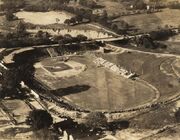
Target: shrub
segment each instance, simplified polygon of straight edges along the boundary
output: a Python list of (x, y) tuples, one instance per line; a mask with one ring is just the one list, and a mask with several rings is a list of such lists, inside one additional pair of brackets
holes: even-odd
[(88, 127), (93, 129), (105, 127), (107, 126), (107, 119), (105, 115), (103, 113), (99, 112), (92, 112), (87, 115), (85, 125)]
[(34, 130), (37, 130), (50, 127), (53, 123), (53, 119), (52, 117), (47, 111), (43, 110), (34, 110), (32, 111), (31, 111), (27, 120), (27, 124), (31, 125)]

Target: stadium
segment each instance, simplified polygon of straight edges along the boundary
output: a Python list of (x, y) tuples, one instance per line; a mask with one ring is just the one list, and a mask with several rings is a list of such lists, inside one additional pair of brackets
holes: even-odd
[[(170, 77), (162, 72), (163, 71), (158, 68), (169, 59), (161, 57), (159, 58), (153, 55), (149, 55), (141, 54), (142, 58), (139, 58), (140, 53), (134, 53), (130, 54), (127, 52), (120, 54), (111, 54), (95, 53), (95, 51), (93, 55), (88, 54), (65, 56), (60, 56), (52, 58), (50, 57), (43, 59), (35, 64), (36, 71), (35, 76), (36, 80), (49, 90), (52, 95), (59, 99), (64, 101), (73, 107), (78, 108), (89, 111), (115, 112), (118, 111), (142, 108), (158, 102), (162, 102), (175, 96), (175, 91), (179, 89), (178, 84), (175, 77)], [(104, 66), (98, 66), (95, 62), (94, 55), (97, 55), (115, 64), (120, 65), (127, 69), (129, 71), (133, 71), (139, 76), (134, 79), (126, 77), (116, 73)], [(164, 91), (163, 85), (156, 85), (157, 78), (153, 77), (159, 75), (159, 80), (164, 81), (163, 83), (169, 85), (167, 79), (174, 79), (172, 83), (173, 87), (167, 87), (167, 91)], [(149, 70), (154, 70), (154, 76), (150, 75)], [(126, 58), (131, 56), (135, 58), (126, 60)], [(174, 89), (174, 92), (172, 96), (172, 89)], [(177, 61), (175, 64), (177, 65)]]

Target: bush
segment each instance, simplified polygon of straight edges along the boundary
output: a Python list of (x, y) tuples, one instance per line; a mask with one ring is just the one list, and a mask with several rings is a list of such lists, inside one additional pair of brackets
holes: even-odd
[(47, 111), (43, 110), (35, 110), (31, 111), (27, 120), (27, 124), (31, 125), (34, 130), (37, 130), (45, 128), (49, 128), (53, 123), (53, 119), (52, 117)]
[(134, 3), (134, 7), (137, 9), (146, 9), (146, 5), (147, 6), (144, 2), (143, 0), (135, 0)]
[(79, 3), (84, 6), (91, 8), (97, 8), (98, 6), (94, 0), (80, 0)]
[(8, 10), (17, 11), (19, 9), (24, 7), (25, 5), (25, 1), (23, 0), (2, 0), (3, 2), (2, 6), (1, 4), (1, 9), (5, 11), (10, 11)]
[(180, 9), (180, 3), (170, 3), (168, 7), (172, 9)]
[(174, 35), (173, 31), (172, 31), (169, 29), (161, 29), (158, 31), (152, 31), (150, 34), (150, 35), (153, 40), (165, 40), (169, 38), (170, 36)]
[(85, 41), (88, 39), (86, 36), (80, 34), (78, 35), (77, 35), (76, 39), (78, 42)]
[(7, 11), (5, 14), (5, 16), (8, 21), (11, 21), (18, 18), (16, 16), (15, 17), (12, 11)]
[(88, 114), (86, 118), (86, 122), (85, 123), (86, 127), (94, 129), (99, 128), (106, 127), (107, 125), (107, 119), (105, 115), (103, 113), (99, 112), (92, 112)]

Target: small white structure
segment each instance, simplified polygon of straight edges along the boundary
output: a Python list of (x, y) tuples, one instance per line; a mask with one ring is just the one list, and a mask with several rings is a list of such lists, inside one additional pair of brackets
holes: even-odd
[(69, 140), (74, 140), (73, 136), (71, 134), (69, 137)]
[(27, 87), (23, 81), (21, 81), (20, 86), (21, 84), (21, 88), (27, 88)]
[(6, 70), (8, 70), (8, 69), (3, 63), (5, 62), (1, 61), (0, 63), (0, 67), (1, 67)]
[(147, 10), (150, 10), (150, 6), (148, 5), (146, 6)]
[(68, 140), (69, 139), (68, 135), (66, 131), (63, 131), (63, 135), (62, 140)]
[(39, 99), (39, 95), (34, 91), (32, 89), (30, 90), (30, 94), (31, 94), (35, 97), (33, 98)]

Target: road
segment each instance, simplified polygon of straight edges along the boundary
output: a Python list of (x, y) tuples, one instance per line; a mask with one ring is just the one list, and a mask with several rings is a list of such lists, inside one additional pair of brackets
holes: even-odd
[[(58, 44), (54, 44), (50, 45), (46, 45), (32, 46), (24, 48), (19, 48), (13, 49), (15, 50), (6, 56), (4, 56), (3, 61), (3, 62), (7, 63), (7, 64), (15, 62), (13, 60), (14, 55), (17, 54), (30, 50), (32, 50), (38, 48), (52, 48), (57, 47), (60, 45)], [(155, 55), (159, 57), (175, 57), (179, 59), (180, 59), (180, 55), (173, 54), (161, 53), (148, 52), (137, 50), (132, 49), (128, 48), (124, 48), (119, 46), (112, 45), (108, 43), (106, 43), (108, 48), (110, 48), (114, 50), (120, 50), (132, 52), (142, 53), (146, 54)], [(81, 44), (87, 44), (93, 42), (91, 41), (83, 41), (85, 42), (81, 42)], [(75, 43), (69, 43), (65, 45), (75, 45), (79, 43), (75, 42), (77, 43), (73, 42)], [(99, 40), (101, 39), (97, 40), (100, 41), (104, 40), (105, 39)]]

